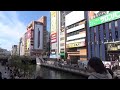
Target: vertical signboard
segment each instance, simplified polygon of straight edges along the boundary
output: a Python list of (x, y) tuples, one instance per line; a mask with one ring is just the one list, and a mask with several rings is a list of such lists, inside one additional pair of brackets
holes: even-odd
[(51, 43), (53, 43), (57, 42), (57, 34), (56, 33), (57, 29), (56, 31), (57, 27), (56, 29), (57, 25), (56, 22), (57, 24), (57, 12), (55, 11), (51, 11)]

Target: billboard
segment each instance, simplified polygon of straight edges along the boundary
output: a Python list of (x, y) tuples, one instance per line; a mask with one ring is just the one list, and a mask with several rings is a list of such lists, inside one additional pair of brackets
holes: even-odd
[(71, 43), (66, 45), (66, 48), (70, 48), (79, 47), (85, 46), (85, 41), (81, 41), (83, 42), (79, 42)]
[(115, 20), (120, 18), (120, 11), (88, 11), (89, 25), (89, 27), (91, 27), (105, 23), (111, 21)]
[(72, 12), (66, 15), (65, 18), (65, 25), (66, 27), (75, 23), (83, 20), (84, 19), (85, 19), (84, 15), (84, 11), (72, 11)]
[(56, 25), (57, 21), (57, 12), (55, 11), (51, 11), (51, 43), (53, 43), (57, 42), (57, 36), (56, 32), (57, 30), (56, 31), (57, 27), (57, 23)]

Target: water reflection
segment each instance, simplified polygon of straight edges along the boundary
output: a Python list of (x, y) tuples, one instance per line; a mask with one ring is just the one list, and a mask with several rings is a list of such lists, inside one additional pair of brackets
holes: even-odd
[(68, 73), (61, 71), (59, 71), (51, 69), (37, 65), (36, 64), (36, 69), (34, 74), (36, 74), (33, 76), (37, 77), (35, 76), (40, 76), (44, 78), (45, 79), (85, 79), (83, 77), (76, 75), (70, 74), (72, 73)]

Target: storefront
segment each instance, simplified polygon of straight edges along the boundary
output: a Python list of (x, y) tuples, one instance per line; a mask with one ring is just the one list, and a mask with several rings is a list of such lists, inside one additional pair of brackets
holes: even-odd
[(86, 56), (87, 54), (86, 46), (85, 39), (79, 39), (81, 40), (76, 41), (78, 40), (70, 42), (66, 44), (67, 51), (68, 57), (68, 59), (81, 60), (87, 60)]
[(120, 42), (112, 42), (110, 43), (106, 43), (106, 48), (107, 46), (106, 55), (107, 53), (106, 57), (106, 60), (109, 61), (120, 61)]

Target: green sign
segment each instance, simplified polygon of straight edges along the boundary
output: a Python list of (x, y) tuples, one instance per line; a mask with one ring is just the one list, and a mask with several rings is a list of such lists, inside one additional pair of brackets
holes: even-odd
[(110, 12), (110, 13), (96, 18), (91, 20), (89, 20), (89, 27), (92, 27), (100, 24), (114, 20), (119, 19), (120, 17), (120, 11), (112, 11), (114, 12)]

